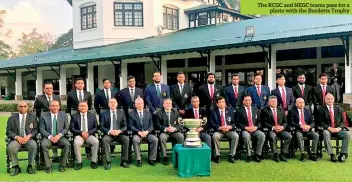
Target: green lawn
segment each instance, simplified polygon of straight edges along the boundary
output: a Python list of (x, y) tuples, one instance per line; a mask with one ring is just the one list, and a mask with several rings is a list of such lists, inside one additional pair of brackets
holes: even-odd
[[(324, 152), (324, 158), (318, 162), (307, 161), (303, 163), (298, 160), (299, 157), (298, 153), (295, 160), (291, 160), (287, 163), (276, 163), (271, 160), (266, 160), (259, 164), (253, 162), (248, 164), (244, 161), (239, 161), (235, 164), (228, 163), (226, 153), (224, 152), (222, 163), (218, 164), (212, 163), (212, 173), (210, 177), (197, 177), (185, 179), (177, 177), (177, 171), (173, 169), (172, 165), (166, 166), (159, 164), (154, 167), (148, 165), (145, 158), (143, 167), (139, 168), (134, 165), (127, 169), (119, 167), (120, 157), (114, 158), (112, 169), (107, 172), (102, 166), (95, 170), (91, 169), (87, 160), (84, 163), (83, 169), (78, 172), (70, 168), (63, 173), (57, 172), (57, 163), (53, 166), (54, 172), (46, 175), (45, 171), (39, 171), (34, 175), (29, 175), (25, 172), (27, 163), (26, 161), (20, 163), (22, 173), (16, 177), (12, 177), (6, 173), (5, 152), (5, 131), (7, 118), (0, 116), (0, 127), (3, 128), (0, 132), (0, 155), (2, 158), (0, 161), (0, 181), (7, 181), (11, 180), (18, 181), (36, 181), (53, 180), (88, 181), (177, 181), (187, 180), (198, 181), (274, 181), (308, 181), (317, 180), (322, 181), (327, 180), (331, 181), (352, 180), (352, 163), (350, 159), (345, 163), (333, 163), (329, 162), (327, 154)], [(28, 154), (24, 153), (19, 156), (24, 157)], [(349, 148), (352, 149), (352, 143)], [(147, 153), (142, 156), (146, 157)]]

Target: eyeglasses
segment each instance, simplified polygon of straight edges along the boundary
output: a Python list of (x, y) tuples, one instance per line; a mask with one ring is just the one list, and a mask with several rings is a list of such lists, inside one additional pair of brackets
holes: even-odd
[(17, 107), (24, 108), (29, 107), (27, 106), (19, 106)]

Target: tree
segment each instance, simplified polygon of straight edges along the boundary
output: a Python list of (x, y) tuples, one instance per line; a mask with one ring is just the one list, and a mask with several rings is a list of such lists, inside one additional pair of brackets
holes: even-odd
[(4, 23), (4, 18), (6, 14), (6, 11), (4, 10), (0, 10), (0, 61), (1, 60), (7, 59), (11, 57), (11, 56), (15, 54), (12, 52), (12, 48), (2, 40), (1, 39), (4, 37), (10, 37), (10, 35), (12, 31), (10, 30), (6, 30), (6, 33), (3, 27)]
[(50, 49), (50, 50), (55, 49), (57, 49), (67, 47), (72, 47), (73, 45), (73, 29), (71, 29), (66, 33), (61, 35), (56, 41)]
[(46, 33), (42, 34), (38, 32), (36, 28), (34, 28), (31, 33), (25, 34), (27, 33), (22, 33), (22, 35), (20, 39), (19, 40), (20, 43), (18, 47), (19, 49), (17, 56), (24, 56), (37, 53), (44, 52), (49, 50), (53, 44), (53, 37), (50, 33)]

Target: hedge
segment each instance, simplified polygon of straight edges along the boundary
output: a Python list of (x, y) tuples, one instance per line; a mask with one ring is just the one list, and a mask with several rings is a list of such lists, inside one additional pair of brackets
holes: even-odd
[[(16, 112), (17, 110), (17, 103), (0, 103), (0, 112)], [(29, 102), (28, 101), (29, 110), (32, 111), (33, 109), (33, 104)], [(66, 105), (62, 105), (61, 111), (62, 110), (66, 110)]]

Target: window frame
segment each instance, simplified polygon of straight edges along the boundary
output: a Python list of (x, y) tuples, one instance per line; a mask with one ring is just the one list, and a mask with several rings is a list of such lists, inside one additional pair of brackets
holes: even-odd
[[(92, 29), (97, 28), (97, 17), (96, 4), (92, 4), (94, 5), (91, 5), (80, 7), (80, 16), (81, 30), (88, 30)], [(88, 27), (89, 15), (91, 15), (91, 21), (92, 27)], [(83, 23), (83, 19), (85, 19), (85, 27), (84, 29)], [(92, 11), (90, 12), (88, 12), (89, 7), (90, 8), (92, 8)], [(85, 10), (85, 13), (83, 13), (83, 10)]]
[[(143, 3), (141, 2), (113, 2), (114, 23), (114, 26), (117, 27), (143, 27), (144, 25), (144, 14), (143, 9), (144, 11)], [(132, 25), (126, 25), (126, 12), (131, 12), (132, 18)], [(122, 12), (122, 25), (118, 25), (117, 20), (116, 12)], [(136, 21), (135, 14), (137, 12), (141, 13), (141, 23), (140, 25), (136, 25)], [(132, 5), (132, 9), (125, 9), (125, 4)], [(141, 5), (141, 9), (135, 9), (135, 5)], [(122, 5), (122, 9), (115, 8), (118, 4)]]
[[(171, 30), (179, 30), (179, 10), (177, 8), (173, 8), (165, 6), (163, 6), (163, 23), (164, 29)], [(171, 17), (171, 24), (172, 28), (170, 29), (168, 25), (169, 25), (168, 18)], [(170, 14), (168, 14), (168, 10), (170, 10), (173, 12)], [(177, 21), (176, 24), (175, 24), (174, 19), (175, 17)], [(174, 15), (174, 11), (176, 11), (176, 15)], [(165, 12), (166, 10), (166, 14)], [(175, 27), (173, 26), (175, 25)]]

